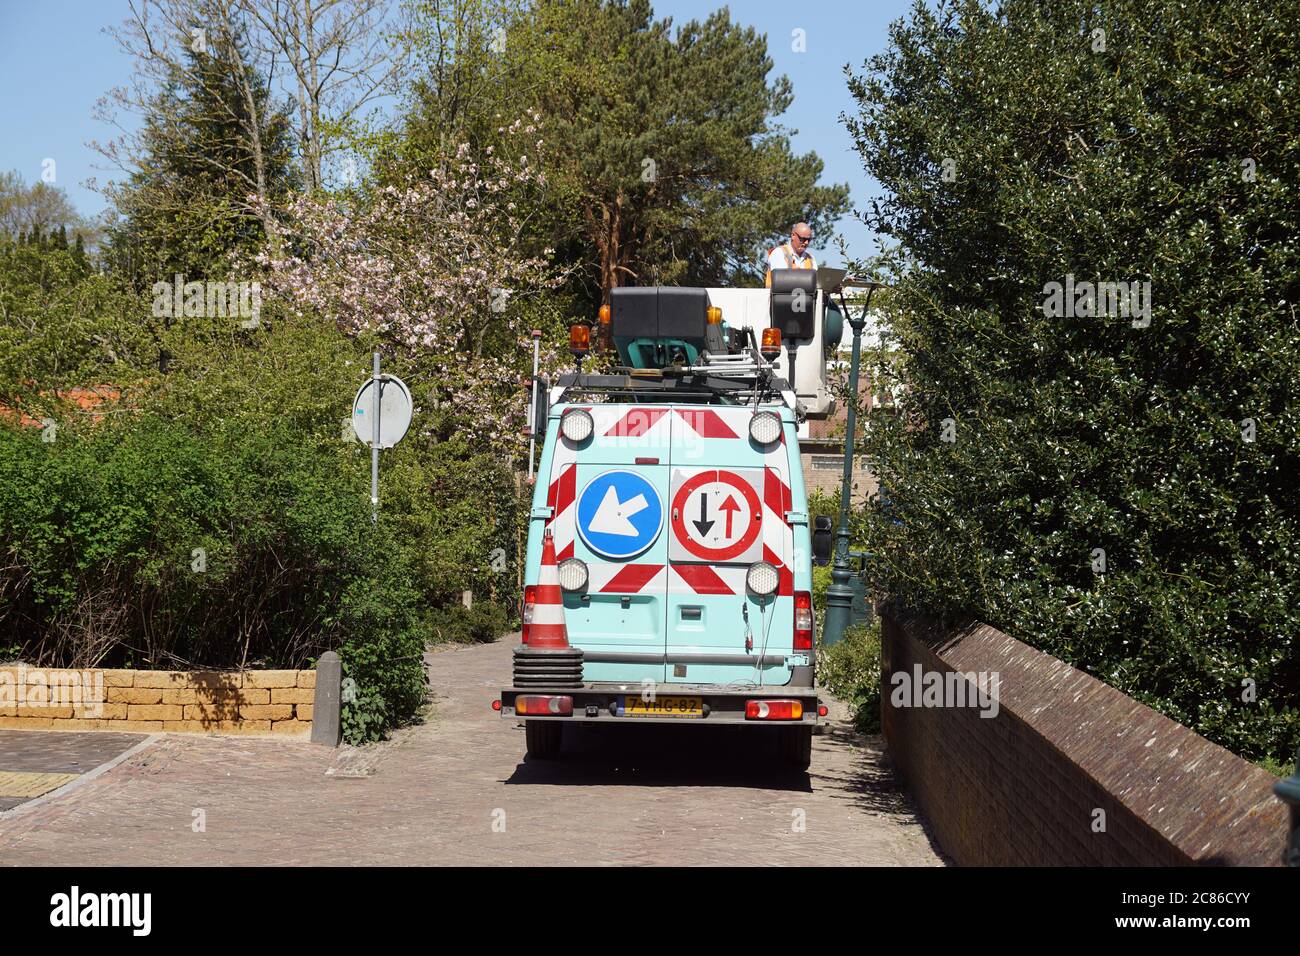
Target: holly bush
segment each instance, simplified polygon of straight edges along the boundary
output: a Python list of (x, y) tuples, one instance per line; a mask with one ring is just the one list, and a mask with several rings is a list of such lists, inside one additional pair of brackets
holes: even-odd
[[(849, 78), (857, 109), (846, 121), (867, 170), (883, 187), (866, 218), (891, 246), (891, 360), (873, 371), (903, 385), (897, 411), (877, 408), (869, 417), (865, 448), (883, 486), (865, 514), (873, 591), (933, 615), (980, 618), (1096, 676), (1244, 756), (1285, 760), (1300, 737), (1300, 663), (1294, 641), (1300, 604), (1300, 417), (1296, 397), (1300, 363), (1300, 9), (1252, 0), (1118, 0), (1114, 3), (959, 0), (931, 10), (921, 4), (891, 27), (889, 47)], [(1079, 286), (1061, 301), (1053, 284), (1133, 282), (1148, 306), (1126, 311)]]

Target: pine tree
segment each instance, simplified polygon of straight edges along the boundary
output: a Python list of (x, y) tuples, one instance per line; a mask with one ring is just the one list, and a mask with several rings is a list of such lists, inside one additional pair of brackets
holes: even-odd
[[(187, 51), (185, 68), (177, 71), (156, 98), (154, 112), (146, 118), (143, 132), (144, 154), (128, 183), (110, 192), (122, 222), (110, 232), (108, 259), (112, 267), (126, 274), (139, 289), (178, 273), (195, 279), (224, 278), (232, 252), (256, 250), (265, 239), (265, 214), (251, 197), (260, 196), (274, 205), (298, 185), (289, 117), (283, 106), (272, 106), (269, 85), (246, 66), (243, 41), (237, 37), (209, 35), (208, 52)], [(244, 87), (253, 91), (254, 112), (249, 111)]]
[(507, 117), (531, 108), (540, 114), (536, 140), (543, 143), (542, 158), (549, 184), (548, 199), (533, 218), (538, 247), (552, 247), (583, 284), (581, 297), (598, 300), (619, 284), (761, 284), (758, 255), (803, 218), (821, 235), (848, 209), (847, 186), (822, 183), (823, 164), (815, 153), (797, 154), (779, 120), (794, 98), (789, 79), (773, 75), (766, 36), (734, 22), (725, 8), (674, 32), (667, 21), (655, 19), (650, 0), (535, 0), (523, 10), (501, 12), (508, 24), (504, 51), (494, 52), (492, 33), (451, 17), (428, 35), (454, 38), (430, 50), (431, 70), (414, 84), (412, 110), (407, 119), (399, 172), (434, 164), (460, 141), (503, 148), (491, 133)]

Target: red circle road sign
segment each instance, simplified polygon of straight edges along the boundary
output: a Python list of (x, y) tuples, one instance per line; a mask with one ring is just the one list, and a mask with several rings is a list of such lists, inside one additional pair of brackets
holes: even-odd
[[(691, 477), (680, 486), (672, 502), (672, 526), (674, 534), (685, 549), (697, 558), (707, 561), (727, 561), (741, 554), (753, 545), (761, 529), (761, 504), (751, 484), (728, 470), (705, 470)], [(687, 514), (686, 504), (694, 492), (704, 485), (717, 482), (726, 485), (739, 493), (745, 503), (747, 511), (746, 520), (747, 526), (738, 540), (722, 548), (708, 548), (692, 537), (686, 528)]]

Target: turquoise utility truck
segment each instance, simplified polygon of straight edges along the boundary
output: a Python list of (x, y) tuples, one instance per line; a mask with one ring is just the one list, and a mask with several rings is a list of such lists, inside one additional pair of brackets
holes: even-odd
[[(622, 363), (609, 374), (581, 373), (589, 329), (575, 326), (570, 341), (580, 369), (547, 385), (534, 425), (544, 439), (530, 517), (523, 603), (523, 643), (516, 652), (512, 682), (496, 704), (503, 717), (524, 721), (529, 756), (548, 759), (559, 755), (564, 724), (619, 726), (655, 722), (741, 726), (766, 735), (778, 760), (803, 770), (809, 766), (812, 731), (825, 714), (815, 687), (815, 619), (812, 601), (814, 538), (819, 561), (830, 554), (829, 522), (812, 532), (799, 453), (798, 429), (805, 417), (829, 412), (824, 353), (840, 341), (839, 316), (812, 271), (777, 270), (770, 289), (615, 288), (599, 319)], [(549, 640), (559, 613), (560, 604), (567, 647)]]

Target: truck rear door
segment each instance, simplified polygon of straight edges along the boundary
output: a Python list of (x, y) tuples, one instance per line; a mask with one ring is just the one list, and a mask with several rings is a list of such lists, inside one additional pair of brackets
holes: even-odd
[(583, 406), (593, 417), (592, 437), (578, 444), (557, 436), (547, 500), (558, 560), (577, 556), (588, 566), (588, 585), (583, 592), (564, 592), (565, 617), (570, 644), (585, 650), (584, 677), (588, 682), (625, 682), (634, 687), (647, 680), (657, 683), (663, 681), (666, 609), (668, 468), (670, 439), (668, 407), (642, 405)]
[[(750, 438), (749, 425), (754, 412), (751, 408), (675, 406), (670, 417), (668, 484), (666, 610), (664, 645), (667, 683), (786, 684), (792, 675), (781, 659), (793, 649), (793, 531), (787, 516), (792, 509), (788, 455), (798, 453), (786, 446), (793, 429), (783, 424), (781, 440), (764, 447)], [(777, 568), (779, 582), (776, 594), (762, 599), (746, 590), (746, 572), (761, 559)]]

